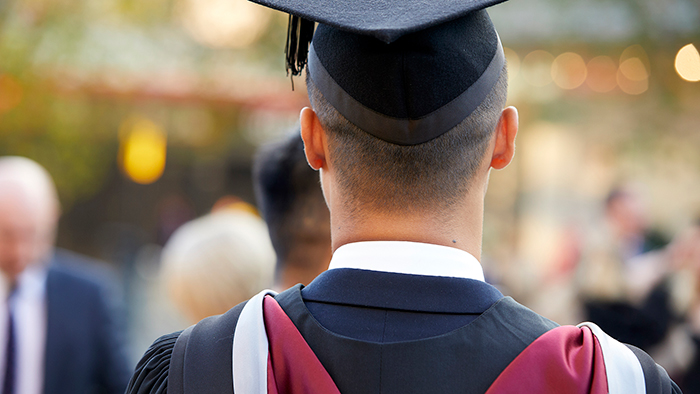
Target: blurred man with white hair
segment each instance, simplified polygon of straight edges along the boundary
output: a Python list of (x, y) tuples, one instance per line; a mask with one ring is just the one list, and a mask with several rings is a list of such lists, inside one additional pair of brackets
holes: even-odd
[(86, 258), (64, 251), (54, 250), (55, 235), (60, 214), (60, 207), (55, 187), (49, 173), (37, 163), (23, 157), (0, 157), (0, 306), (0, 382), (3, 394), (122, 393), (130, 376), (120, 321), (116, 317), (114, 300), (109, 295), (106, 281), (88, 263)]

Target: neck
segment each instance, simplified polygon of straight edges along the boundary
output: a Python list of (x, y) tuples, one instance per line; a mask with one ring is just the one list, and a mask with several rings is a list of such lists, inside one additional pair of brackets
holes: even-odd
[(369, 241), (407, 241), (427, 243), (457, 248), (468, 252), (480, 260), (484, 208), (483, 193), (473, 193), (477, 197), (471, 197), (461, 206), (450, 209), (449, 213), (422, 212), (392, 212), (373, 210), (360, 210), (346, 209), (342, 207), (331, 207), (331, 229), (332, 247), (334, 251), (342, 245), (354, 242)]

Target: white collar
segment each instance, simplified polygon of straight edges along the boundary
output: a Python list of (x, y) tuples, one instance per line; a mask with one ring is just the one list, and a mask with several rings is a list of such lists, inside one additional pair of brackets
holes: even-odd
[[(17, 279), (17, 290), (15, 296), (12, 297), (42, 297), (44, 293), (47, 274), (47, 268), (42, 264), (36, 263), (30, 265), (21, 272)], [(2, 273), (0, 281), (0, 299), (7, 299), (10, 290), (8, 281), (5, 275)]]
[(468, 252), (458, 249), (445, 246), (423, 243), (403, 241), (369, 241), (344, 244), (334, 252), (328, 269), (348, 268), (406, 274), (465, 278), (484, 281), (483, 270), (478, 260)]
[(27, 296), (43, 296), (47, 275), (47, 267), (42, 263), (35, 263), (26, 268), (20, 275), (18, 279), (19, 292)]

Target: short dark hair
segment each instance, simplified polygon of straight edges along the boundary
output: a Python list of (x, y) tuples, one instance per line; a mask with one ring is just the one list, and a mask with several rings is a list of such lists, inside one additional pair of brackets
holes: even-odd
[(277, 256), (277, 272), (283, 269), (290, 253), (295, 247), (304, 245), (310, 242), (322, 242), (330, 244), (330, 217), (321, 188), (318, 173), (307, 164), (299, 128), (298, 127), (282, 141), (266, 144), (257, 152), (253, 165), (253, 173), (254, 189), (258, 206), (267, 225), (271, 240)]
[(459, 201), (467, 193), (474, 175), (481, 162), (506, 102), (507, 90), (507, 71), (505, 65), (498, 81), (476, 110), (451, 130), (432, 140), (418, 145), (404, 146), (383, 141), (363, 131), (351, 123), (328, 102), (307, 74), (307, 88), (310, 101), (328, 137), (331, 163), (337, 173), (341, 193), (350, 196), (351, 210), (360, 207), (385, 210), (416, 210), (448, 208)]

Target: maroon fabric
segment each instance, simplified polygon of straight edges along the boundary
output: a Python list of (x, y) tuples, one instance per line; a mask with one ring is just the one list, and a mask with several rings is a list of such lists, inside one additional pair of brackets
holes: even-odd
[(494, 382), (486, 394), (521, 393), (543, 393), (602, 394), (608, 392), (607, 379), (603, 355), (600, 345), (590, 329), (586, 327), (580, 328), (572, 326), (561, 326), (549, 331), (538, 338), (516, 357)]
[(323, 366), (317, 358), (295, 326), (276, 301), (272, 297), (266, 296), (263, 301), (264, 319), (269, 345), (268, 370), (268, 394), (340, 394), (335, 384)]

